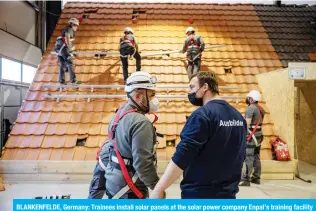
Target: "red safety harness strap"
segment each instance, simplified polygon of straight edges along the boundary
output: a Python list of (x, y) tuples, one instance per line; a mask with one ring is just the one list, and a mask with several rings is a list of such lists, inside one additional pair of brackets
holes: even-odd
[(254, 104), (259, 110), (260, 114), (260, 117), (258, 121), (255, 126), (255, 127), (249, 135), (248, 134), (247, 141), (253, 140), (252, 139), (252, 137), (255, 133), (257, 129), (257, 128), (261, 122), (263, 118), (263, 114), (262, 107), (258, 106), (260, 105)]
[(123, 38), (122, 37), (120, 41), (121, 43), (125, 40), (127, 40), (131, 42), (133, 46), (135, 46), (135, 42), (134, 39), (130, 39), (128, 36), (128, 34), (126, 34)]
[(191, 37), (189, 41), (186, 46), (186, 50), (187, 52), (188, 48), (192, 43), (193, 42), (196, 47), (200, 48), (200, 47), (196, 41), (194, 40), (194, 36), (192, 35), (190, 35)]
[(118, 149), (115, 136), (114, 135), (116, 128), (120, 120), (126, 115), (133, 112), (137, 112), (137, 109), (133, 109), (125, 111), (121, 116), (121, 111), (124, 107), (127, 104), (125, 104), (121, 106), (116, 115), (113, 125), (111, 129), (110, 136), (112, 139), (114, 136), (113, 142), (114, 140), (114, 147), (116, 155), (117, 158), (122, 172), (122, 174), (127, 184), (133, 193), (139, 198), (143, 198), (144, 196), (142, 192), (136, 187), (131, 178), (129, 174), (123, 159)]

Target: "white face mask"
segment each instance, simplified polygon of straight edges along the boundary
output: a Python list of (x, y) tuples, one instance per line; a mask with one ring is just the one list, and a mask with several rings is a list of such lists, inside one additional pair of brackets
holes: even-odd
[(150, 100), (149, 105), (149, 113), (154, 113), (158, 111), (159, 107), (159, 101), (157, 97), (154, 97)]

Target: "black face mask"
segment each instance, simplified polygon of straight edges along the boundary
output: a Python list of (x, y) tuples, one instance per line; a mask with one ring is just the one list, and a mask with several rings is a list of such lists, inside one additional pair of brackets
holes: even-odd
[[(203, 96), (204, 96), (203, 94), (202, 98), (198, 98), (197, 99), (196, 94), (202, 87), (200, 87), (196, 92), (189, 94), (188, 93), (188, 98), (191, 104), (195, 106), (203, 106)], [(204, 93), (205, 95), (205, 92)]]
[(203, 106), (203, 98), (196, 98), (196, 92), (193, 93), (189, 94), (188, 93), (188, 98), (191, 104), (195, 106)]

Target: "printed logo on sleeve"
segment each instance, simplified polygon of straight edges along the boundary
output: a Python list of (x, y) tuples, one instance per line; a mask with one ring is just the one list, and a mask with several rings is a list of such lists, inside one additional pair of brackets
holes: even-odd
[(220, 120), (220, 122), (219, 126), (231, 127), (238, 126), (242, 126), (240, 127), (244, 126), (243, 121), (237, 120), (230, 120), (226, 121)]

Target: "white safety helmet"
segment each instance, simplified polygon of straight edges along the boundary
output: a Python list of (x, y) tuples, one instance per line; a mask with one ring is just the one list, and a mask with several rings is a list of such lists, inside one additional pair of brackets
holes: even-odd
[(261, 96), (260, 92), (256, 90), (254, 90), (250, 91), (247, 95), (247, 97), (251, 97), (254, 101), (260, 101), (261, 100)]
[(75, 18), (71, 18), (68, 22), (70, 24), (74, 24), (78, 26), (79, 26), (79, 20)]
[(186, 34), (189, 32), (194, 32), (196, 30), (192, 27), (188, 27), (186, 30)]
[(157, 78), (153, 76), (152, 77), (149, 73), (141, 71), (137, 71), (137, 72), (132, 73), (127, 79), (125, 87), (125, 92), (129, 93), (136, 89), (146, 89), (155, 90), (156, 86)]
[(134, 32), (132, 28), (128, 27), (127, 26), (124, 30), (124, 33), (128, 33), (129, 32), (133, 34), (134, 34)]

